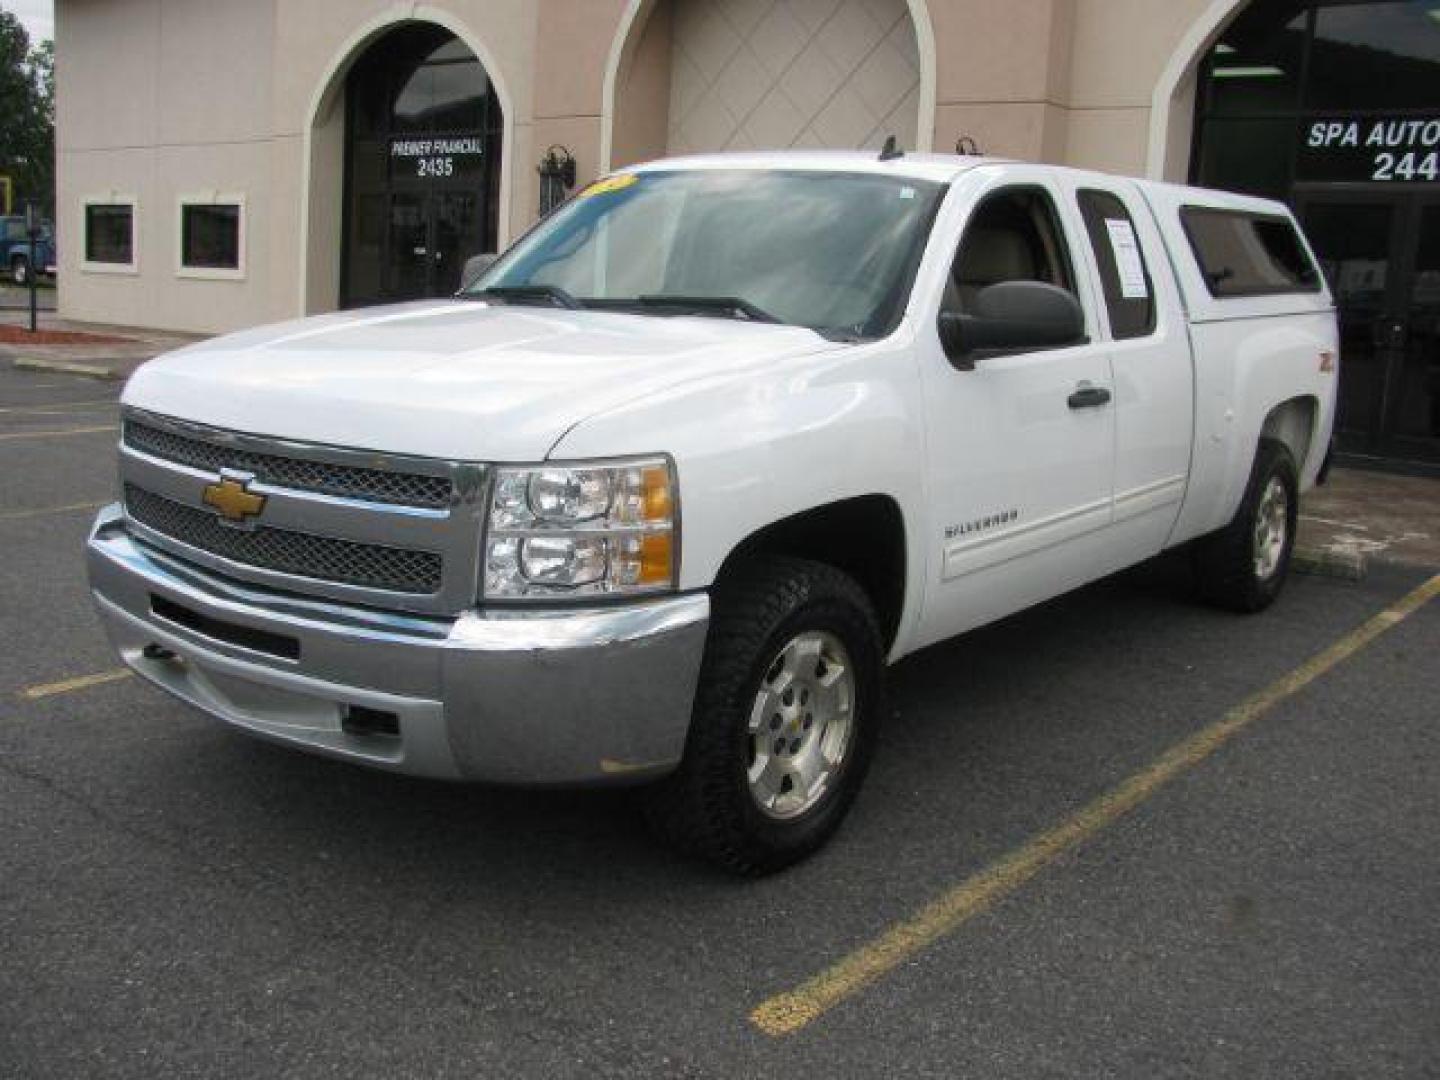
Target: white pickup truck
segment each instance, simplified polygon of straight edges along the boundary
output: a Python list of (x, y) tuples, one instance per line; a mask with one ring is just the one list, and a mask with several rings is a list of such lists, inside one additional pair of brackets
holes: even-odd
[(456, 298), (315, 317), (208, 341), (145, 364), (125, 388), (119, 502), (100, 513), (87, 545), (93, 595), (119, 655), (145, 678), (240, 729), (339, 759), (425, 776), (540, 785), (645, 782), (647, 813), (664, 837), (740, 873), (767, 872), (815, 850), (839, 824), (860, 785), (881, 727), (887, 662), (1178, 546), (1192, 544), (1202, 592), (1241, 612), (1266, 607), (1286, 579), (1299, 497), (1323, 473), (1337, 394), (1337, 333), (1331, 296), (1293, 217), (1278, 203), (1054, 167), (964, 157), (797, 153), (662, 160), (599, 180), (533, 229)]

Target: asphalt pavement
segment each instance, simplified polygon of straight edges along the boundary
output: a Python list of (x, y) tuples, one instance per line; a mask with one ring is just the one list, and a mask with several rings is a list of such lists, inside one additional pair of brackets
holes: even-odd
[[(408, 780), (297, 754), (244, 737), (120, 674), (90, 608), (80, 550), (94, 506), (114, 496), (115, 384), (0, 368), (0, 907), (0, 1077), (791, 1077), (1342, 1077), (1434, 1076), (1440, 1051), (1440, 697), (1435, 686), (1440, 600), (1398, 606), (1440, 568), (1374, 561), (1363, 582), (1297, 576), (1269, 613), (1239, 618), (1194, 604), (1185, 559), (1167, 557), (909, 659), (893, 671), (893, 707), (867, 787), (835, 842), (809, 863), (762, 882), (737, 882), (653, 846), (627, 793), (509, 791)], [(949, 919), (847, 983), (809, 1021), (778, 1035), (756, 1022), (766, 1003), (800, 990), (937, 909)], [(1199, 755), (1166, 757), (1176, 745), (1202, 745)]]

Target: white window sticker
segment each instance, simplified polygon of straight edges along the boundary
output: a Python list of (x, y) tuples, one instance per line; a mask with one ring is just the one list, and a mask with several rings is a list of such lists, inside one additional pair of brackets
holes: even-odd
[(1119, 278), (1122, 299), (1145, 299), (1149, 294), (1144, 265), (1132, 224), (1127, 220), (1106, 219), (1106, 225)]

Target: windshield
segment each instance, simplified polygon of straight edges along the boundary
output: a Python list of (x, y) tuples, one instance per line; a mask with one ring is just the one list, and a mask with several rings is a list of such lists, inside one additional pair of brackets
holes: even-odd
[(853, 339), (884, 336), (898, 320), (943, 187), (933, 182), (873, 175), (806, 171), (689, 170), (616, 174), (585, 189), (522, 240), (465, 292), (515, 302), (544, 302), (655, 315), (702, 314), (805, 326), (830, 336)]

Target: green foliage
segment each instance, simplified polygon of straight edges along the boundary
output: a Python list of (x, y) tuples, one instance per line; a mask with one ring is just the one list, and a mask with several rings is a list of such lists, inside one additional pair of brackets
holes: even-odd
[(32, 48), (28, 33), (12, 13), (0, 9), (0, 172), (13, 177), (17, 209), (28, 199), (38, 200), (52, 215), (55, 200), (54, 79), (54, 42), (46, 41)]

